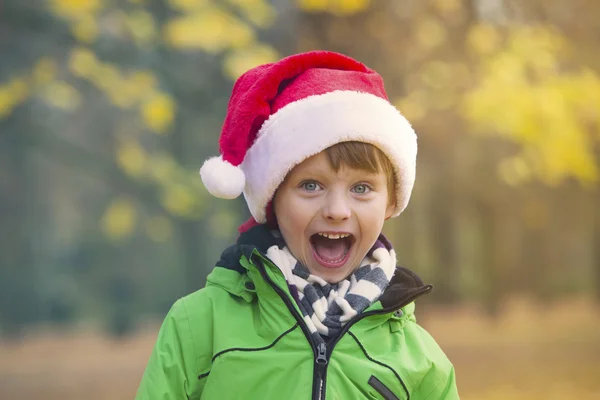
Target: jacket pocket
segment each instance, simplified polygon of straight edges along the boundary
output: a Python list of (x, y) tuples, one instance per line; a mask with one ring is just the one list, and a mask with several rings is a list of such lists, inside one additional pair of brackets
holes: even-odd
[(384, 399), (389, 400), (399, 400), (399, 398), (386, 386), (377, 378), (375, 376), (371, 375), (368, 382), (370, 386), (372, 386), (376, 391), (382, 395)]

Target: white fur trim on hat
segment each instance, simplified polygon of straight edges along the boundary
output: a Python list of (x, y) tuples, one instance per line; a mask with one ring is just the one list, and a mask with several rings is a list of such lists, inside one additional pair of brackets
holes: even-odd
[(220, 157), (213, 157), (205, 161), (199, 172), (203, 183), (209, 192), (214, 196), (225, 199), (233, 199), (238, 197), (243, 191), (246, 182), (244, 172), (239, 168), (224, 160)]
[(395, 169), (396, 179), (396, 207), (393, 217), (398, 215), (406, 208), (415, 181), (417, 146), (416, 134), (406, 118), (391, 104), (387, 100), (371, 94), (353, 91), (335, 91), (320, 95), (311, 96), (289, 104), (279, 110), (266, 121), (257, 134), (257, 138), (248, 151), (241, 166), (246, 176), (244, 195), (253, 217), (261, 223), (266, 221), (266, 206), (289, 171), (304, 160), (337, 143), (348, 141), (360, 141), (375, 145), (389, 158)]

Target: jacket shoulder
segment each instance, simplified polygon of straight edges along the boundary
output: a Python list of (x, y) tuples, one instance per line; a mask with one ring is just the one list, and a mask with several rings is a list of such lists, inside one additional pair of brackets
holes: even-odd
[(189, 311), (183, 297), (174, 303), (163, 321), (151, 355), (137, 391), (136, 400), (144, 400), (186, 398), (198, 390), (197, 381), (198, 372), (206, 361), (206, 357), (201, 347), (196, 344), (197, 340), (193, 332)]

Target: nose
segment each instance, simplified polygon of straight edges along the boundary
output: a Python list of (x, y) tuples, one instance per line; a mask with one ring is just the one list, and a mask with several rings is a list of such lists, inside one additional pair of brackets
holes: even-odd
[(343, 221), (349, 219), (351, 215), (351, 209), (348, 203), (348, 199), (342, 194), (333, 192), (327, 195), (326, 202), (323, 209), (324, 216), (327, 220), (334, 221)]

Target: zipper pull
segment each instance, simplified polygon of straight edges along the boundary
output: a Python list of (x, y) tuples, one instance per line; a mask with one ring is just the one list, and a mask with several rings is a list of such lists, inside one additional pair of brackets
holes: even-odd
[(316, 360), (317, 364), (324, 365), (326, 365), (328, 362), (326, 355), (327, 348), (325, 343), (320, 343), (317, 348), (317, 356)]

